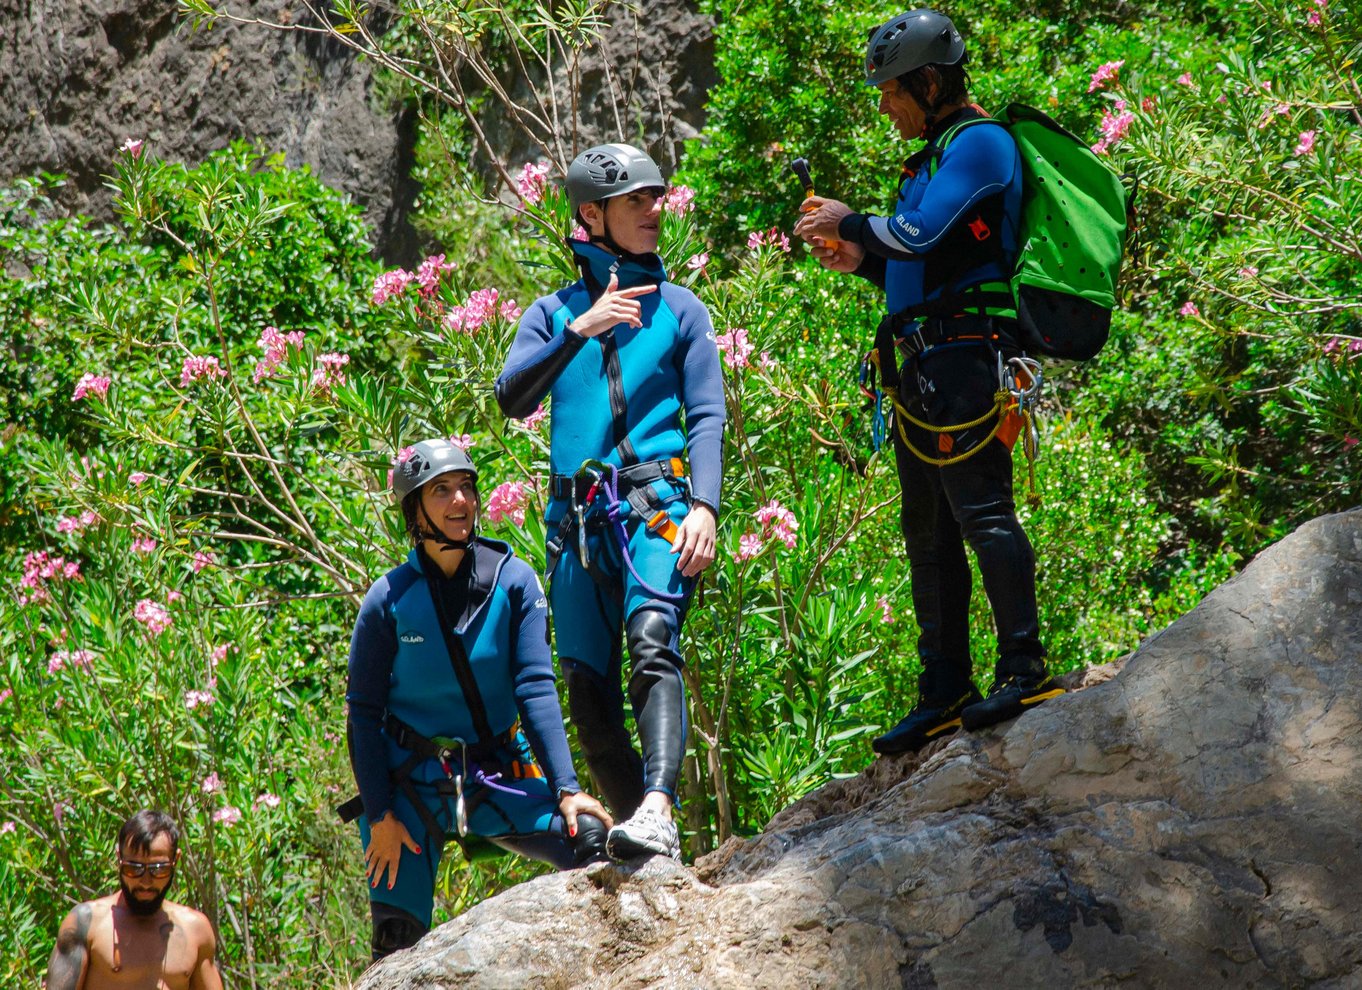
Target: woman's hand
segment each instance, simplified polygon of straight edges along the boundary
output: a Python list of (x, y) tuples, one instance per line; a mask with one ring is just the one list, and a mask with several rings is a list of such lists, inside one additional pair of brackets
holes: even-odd
[(402, 846), (410, 849), (413, 854), (419, 855), (422, 850), (414, 841), (405, 826), (392, 811), (390, 811), (378, 820), (370, 824), (370, 840), (365, 850), (366, 874), (372, 887), (377, 887), (386, 870), (388, 877), (387, 889), (392, 889), (396, 881)]
[(597, 336), (622, 323), (635, 327), (642, 327), (641, 305), (636, 298), (657, 291), (657, 285), (637, 286), (619, 290), (617, 274), (612, 274), (606, 290), (585, 313), (571, 321), (570, 329), (581, 336), (589, 338)]
[(696, 502), (692, 507), (680, 526), (671, 548), (671, 554), (680, 554), (676, 565), (684, 577), (695, 577), (711, 565), (715, 559), (717, 521), (714, 511), (708, 505)]
[(614, 826), (614, 820), (597, 799), (584, 792), (563, 795), (559, 802), (560, 813), (562, 813), (569, 837), (575, 837), (577, 830), (577, 815), (584, 813), (591, 814), (602, 821), (607, 830)]

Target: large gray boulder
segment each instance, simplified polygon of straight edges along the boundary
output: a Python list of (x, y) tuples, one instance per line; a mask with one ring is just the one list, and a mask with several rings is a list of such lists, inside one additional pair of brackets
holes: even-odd
[(996, 729), (957, 738), (922, 756), (879, 761), (858, 779), (832, 784), (779, 815), (759, 838), (731, 842), (692, 870), (656, 859), (633, 872), (609, 866), (537, 879), (478, 906), (367, 973), (360, 988), (844, 988), (1117, 987), (1350, 988), (1362, 986), (1362, 928), (1355, 920), (1362, 868), (1362, 510), (1314, 520), (1266, 552), (1186, 616), (1144, 644), (1121, 668), (1096, 673), (1092, 683)]

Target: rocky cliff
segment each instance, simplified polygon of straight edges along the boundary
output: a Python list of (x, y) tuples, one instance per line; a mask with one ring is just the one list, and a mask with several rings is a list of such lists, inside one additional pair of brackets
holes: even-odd
[(878, 761), (859, 778), (832, 784), (778, 815), (759, 838), (733, 841), (692, 869), (657, 859), (632, 869), (607, 866), (537, 879), (482, 904), (366, 973), (362, 990), (410, 988), (843, 988), (1114, 987), (1341, 988), (1362, 986), (1362, 935), (1354, 914), (1362, 867), (1362, 510), (1315, 520), (1271, 549), (1123, 663), (1075, 678), (1078, 689), (994, 730), (939, 743), (922, 755)]
[[(192, 164), (236, 139), (260, 140), (268, 150), (284, 152), (290, 166), (309, 165), (327, 183), (348, 193), (365, 209), (380, 254), (393, 262), (410, 263), (421, 249), (408, 218), (420, 188), (410, 179), (418, 118), (415, 109), (377, 100), (370, 66), (343, 46), (315, 36), (223, 21), (197, 30), (177, 14), (175, 0), (0, 0), (0, 183), (45, 171), (68, 175), (62, 206), (100, 219), (109, 215), (109, 197), (102, 183), (116, 149), (129, 137), (149, 140), (160, 157)], [(612, 79), (627, 89), (640, 134), (671, 137), (654, 145), (665, 161), (674, 159), (680, 140), (695, 134), (703, 119), (704, 96), (713, 77), (712, 26), (688, 0), (654, 0), (643, 5), (637, 28), (629, 13), (610, 49), (618, 60)], [(585, 64), (584, 140), (615, 139), (614, 118), (600, 96), (607, 75), (589, 59)], [(307, 14), (296, 0), (233, 0), (232, 10), (269, 23), (291, 23)], [(524, 155), (516, 134), (508, 128), (492, 135), (510, 158)]]

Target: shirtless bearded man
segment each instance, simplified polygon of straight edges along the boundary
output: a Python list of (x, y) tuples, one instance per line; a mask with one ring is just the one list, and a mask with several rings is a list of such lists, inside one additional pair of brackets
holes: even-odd
[(165, 899), (178, 859), (178, 827), (164, 812), (142, 810), (127, 821), (118, 833), (117, 845), (120, 891), (76, 906), (64, 919), (51, 957), (45, 987), (49, 990), (100, 990), (124, 988), (155, 990), (222, 990), (223, 985), (215, 963), (215, 935), (208, 919), (200, 912)]

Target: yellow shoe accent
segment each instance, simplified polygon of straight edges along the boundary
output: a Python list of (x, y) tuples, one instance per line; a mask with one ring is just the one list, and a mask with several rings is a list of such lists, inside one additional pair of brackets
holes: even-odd
[(1021, 705), (1030, 705), (1042, 702), (1066, 693), (1065, 688), (1057, 687), (1050, 691), (1021, 700)]
[(929, 738), (948, 730), (961, 727), (962, 723), (962, 719), (958, 717), (954, 719), (943, 723), (927, 731), (925, 735)]

